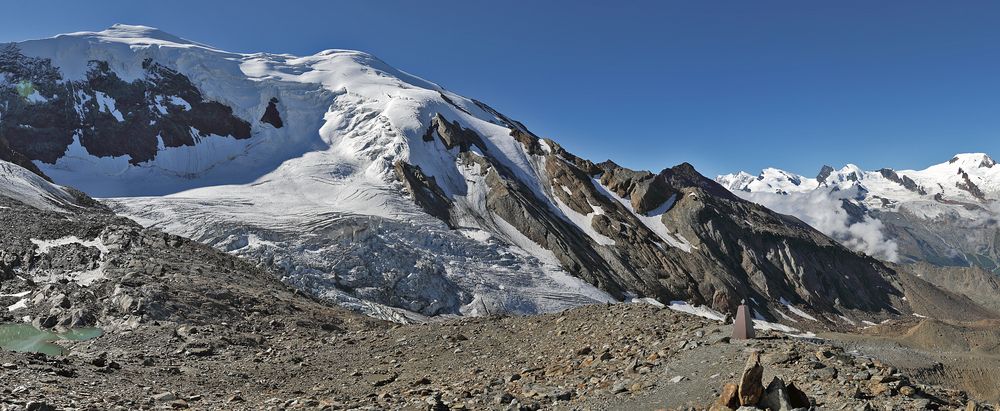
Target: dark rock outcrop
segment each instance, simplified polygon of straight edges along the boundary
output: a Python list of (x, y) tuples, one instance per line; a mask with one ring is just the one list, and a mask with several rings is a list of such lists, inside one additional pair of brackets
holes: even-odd
[(270, 124), (276, 128), (282, 128), (284, 124), (277, 107), (279, 100), (276, 98), (271, 98), (263, 115), (260, 121), (264, 123)]
[(460, 152), (468, 151), (470, 147), (474, 146), (485, 152), (487, 147), (483, 142), (478, 134), (471, 130), (463, 128), (457, 121), (450, 122), (438, 113), (431, 121), (430, 129), (425, 137), (434, 131), (448, 149), (458, 147)]
[[(192, 146), (208, 136), (224, 136), (239, 139), (251, 138), (251, 124), (233, 114), (232, 107), (206, 99), (198, 88), (183, 74), (150, 60), (144, 61), (145, 77), (128, 82), (123, 80), (103, 61), (91, 61), (85, 80), (66, 81), (49, 60), (23, 56), (15, 44), (0, 48), (0, 73), (6, 77), (6, 85), (0, 85), (0, 102), (6, 107), (0, 122), (0, 133), (12, 149), (32, 160), (55, 163), (78, 135), (80, 144), (92, 155), (102, 157), (129, 155), (131, 164), (138, 164), (154, 159), (160, 147)], [(25, 90), (32, 90), (31, 96), (25, 96)]]
[(973, 182), (971, 180), (967, 172), (966, 172), (960, 168), (958, 171), (959, 175), (962, 177), (963, 181), (955, 185), (960, 189), (964, 190), (969, 193), (974, 197), (981, 201), (986, 201), (986, 196), (978, 186)]
[(883, 176), (883, 177), (900, 185), (910, 191), (918, 193), (926, 196), (927, 192), (908, 176), (900, 176), (893, 170), (888, 168), (884, 168), (877, 171)]
[(394, 169), (398, 179), (402, 182), (414, 201), (429, 214), (440, 219), (453, 228), (450, 217), (450, 210), (451, 203), (446, 195), (437, 184), (433, 176), (426, 176), (419, 167), (411, 165), (403, 161), (398, 161), (394, 163)]
[(821, 169), (816, 178), (820, 184), (824, 183), (829, 176), (835, 171), (834, 168), (828, 165), (824, 165)]

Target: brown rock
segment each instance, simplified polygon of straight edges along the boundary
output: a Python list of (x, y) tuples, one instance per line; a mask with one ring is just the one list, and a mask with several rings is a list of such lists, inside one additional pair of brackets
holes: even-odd
[(916, 390), (914, 387), (910, 386), (903, 386), (899, 387), (899, 393), (905, 396), (910, 397), (914, 396), (916, 394)]
[(888, 395), (891, 391), (891, 389), (887, 384), (879, 382), (872, 381), (869, 385), (869, 390), (872, 396)]
[(708, 411), (731, 411), (735, 409), (724, 405), (722, 405), (717, 403), (713, 403), (709, 406)]
[(738, 394), (740, 405), (756, 405), (759, 401), (764, 391), (762, 383), (763, 368), (760, 364), (760, 354), (756, 351), (752, 351), (749, 357), (739, 383)]
[(713, 406), (725, 407), (717, 409), (735, 409), (739, 407), (738, 386), (733, 383), (726, 383), (723, 387), (719, 398), (713, 404)]

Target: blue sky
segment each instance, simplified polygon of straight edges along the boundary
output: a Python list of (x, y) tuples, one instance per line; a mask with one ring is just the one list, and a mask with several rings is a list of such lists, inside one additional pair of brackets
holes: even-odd
[(64, 32), (102, 29), (116, 22), (154, 26), (183, 37), (234, 51), (261, 51), (309, 54), (328, 48), (360, 49), (375, 54), (392, 65), (489, 104), (580, 155), (598, 161), (611, 158), (626, 166), (657, 170), (688, 160), (706, 175), (774, 166), (813, 176), (823, 163), (838, 166), (850, 161), (865, 168), (917, 168), (946, 160), (957, 152), (981, 151), (1000, 154), (1000, 2), (980, 1), (728, 1), (398, 1), (167, 1), (82, 1), (7, 2), (0, 18), (0, 41), (45, 37)]

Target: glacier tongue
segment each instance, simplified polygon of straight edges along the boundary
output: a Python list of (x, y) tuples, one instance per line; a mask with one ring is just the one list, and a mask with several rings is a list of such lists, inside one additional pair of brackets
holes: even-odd
[[(280, 268), (286, 275), (285, 282), (324, 298), (350, 306), (366, 301), (427, 316), (452, 314), (477, 315), (508, 313), (536, 313), (556, 311), (584, 304), (614, 301), (607, 294), (572, 276), (551, 261), (541, 260), (515, 246), (477, 232), (467, 233), (450, 229), (436, 219), (415, 215), (405, 221), (326, 210), (322, 207), (295, 210), (296, 219), (277, 209), (264, 210), (244, 205), (253, 199), (218, 198), (209, 203), (200, 199), (176, 197), (123, 198), (108, 200), (113, 208), (147, 225), (205, 242), (218, 248)], [(357, 309), (366, 313), (367, 308), (359, 305)]]

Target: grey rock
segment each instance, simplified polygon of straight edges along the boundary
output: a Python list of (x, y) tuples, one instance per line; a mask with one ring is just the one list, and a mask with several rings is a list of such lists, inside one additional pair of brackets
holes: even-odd
[(171, 392), (161, 392), (163, 393), (156, 394), (152, 396), (152, 399), (157, 402), (170, 402), (178, 399), (175, 393)]

